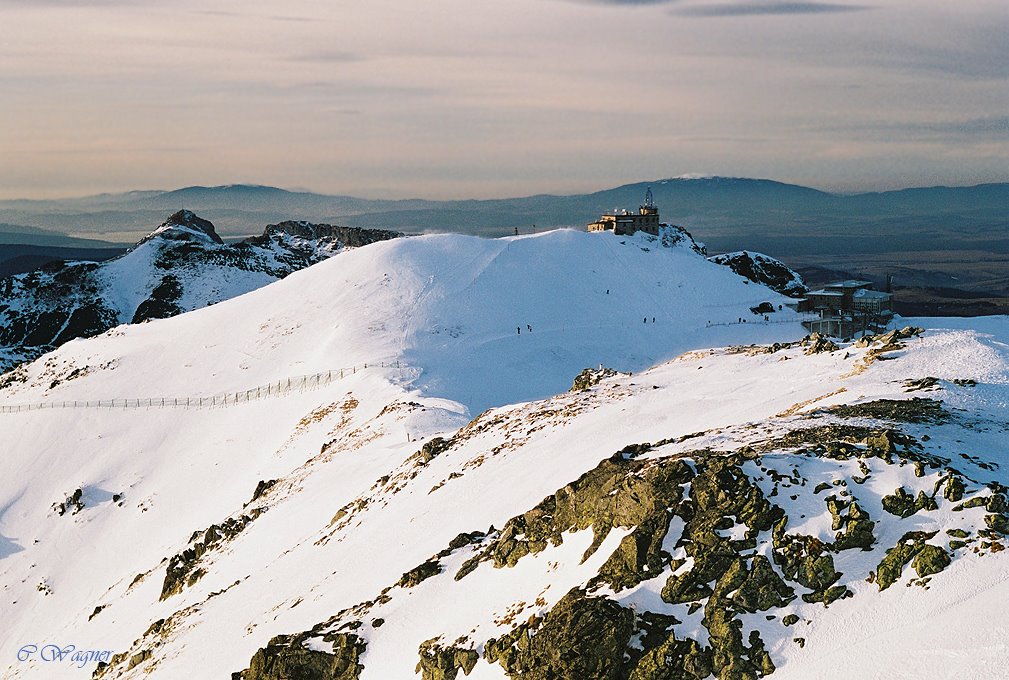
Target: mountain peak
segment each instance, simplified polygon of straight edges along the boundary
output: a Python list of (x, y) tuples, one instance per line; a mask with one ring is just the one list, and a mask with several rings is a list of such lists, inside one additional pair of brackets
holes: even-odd
[(174, 213), (153, 232), (138, 243), (139, 245), (155, 238), (162, 238), (172, 240), (208, 240), (217, 244), (223, 244), (223, 241), (217, 233), (213, 223), (198, 216), (191, 211), (183, 209)]

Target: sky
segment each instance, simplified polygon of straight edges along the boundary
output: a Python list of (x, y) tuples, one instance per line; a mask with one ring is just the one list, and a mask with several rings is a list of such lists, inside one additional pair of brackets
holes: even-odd
[(770, 178), (838, 191), (1009, 181), (1009, 4), (1004, 0), (824, 0), (358, 0), (0, 0), (0, 198), (46, 198), (203, 184), (253, 183), (367, 197), (485, 198), (590, 191), (620, 184), (693, 173)]

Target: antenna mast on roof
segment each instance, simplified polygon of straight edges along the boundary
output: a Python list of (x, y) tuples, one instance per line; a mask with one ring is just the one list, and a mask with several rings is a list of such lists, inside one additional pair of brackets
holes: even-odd
[(655, 206), (652, 190), (649, 186), (646, 190), (645, 198), (643, 207), (648, 208), (654, 208)]

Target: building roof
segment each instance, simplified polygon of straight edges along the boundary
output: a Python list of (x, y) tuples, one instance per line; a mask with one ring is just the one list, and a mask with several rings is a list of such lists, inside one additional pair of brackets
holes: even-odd
[(816, 296), (841, 297), (843, 296), (843, 293), (836, 291), (823, 289), (819, 289), (821, 290), (810, 291), (806, 294), (807, 297)]
[(892, 294), (890, 293), (864, 289), (858, 289), (853, 294), (853, 298), (862, 299), (872, 299), (887, 300), (892, 298)]
[(857, 278), (847, 278), (849, 279), (836, 281), (823, 287), (826, 289), (861, 289), (874, 284), (871, 280), (860, 280)]

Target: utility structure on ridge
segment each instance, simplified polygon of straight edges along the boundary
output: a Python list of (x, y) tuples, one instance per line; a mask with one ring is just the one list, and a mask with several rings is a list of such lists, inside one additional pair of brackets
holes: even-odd
[(660, 221), (658, 209), (654, 202), (652, 191), (649, 186), (646, 192), (644, 201), (636, 215), (626, 210), (615, 211), (611, 214), (603, 214), (598, 221), (588, 224), (586, 229), (590, 232), (612, 231), (617, 235), (630, 235), (640, 231), (657, 236), (659, 232)]
[(893, 293), (874, 290), (872, 282), (860, 280), (845, 280), (829, 284), (818, 290), (809, 291), (803, 299), (798, 300), (797, 312), (815, 312), (819, 317), (802, 322), (808, 331), (840, 338), (851, 338), (860, 333), (872, 332), (876, 333), (883, 332), (892, 318)]

